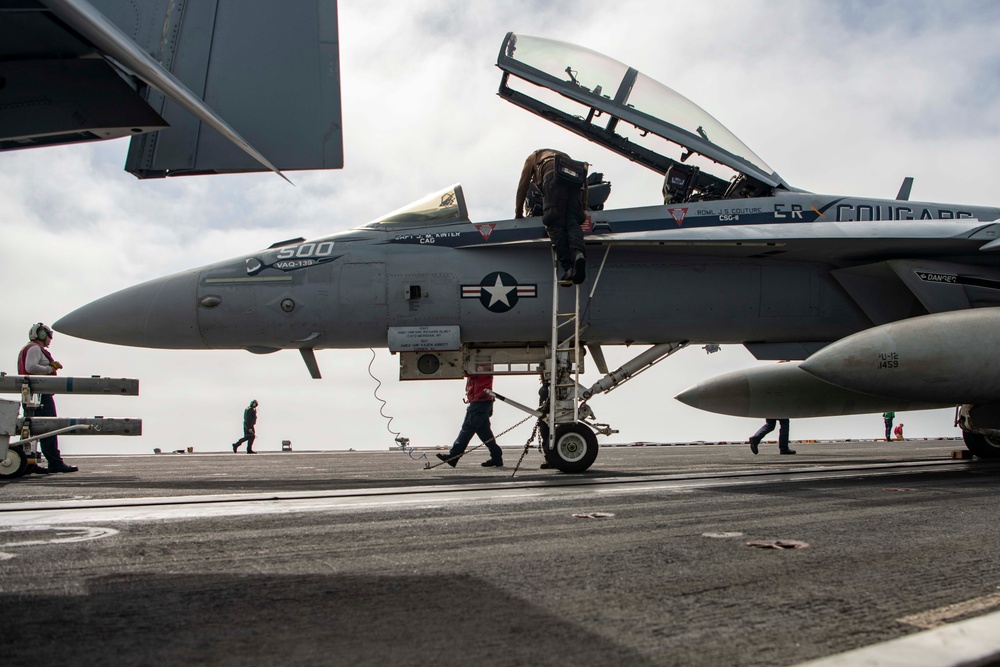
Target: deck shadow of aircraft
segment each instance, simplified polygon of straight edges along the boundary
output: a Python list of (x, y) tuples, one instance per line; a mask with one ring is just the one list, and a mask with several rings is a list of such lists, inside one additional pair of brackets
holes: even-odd
[(534, 604), (471, 576), (364, 576), (342, 575), (239, 576), (135, 574), (126, 576), (104, 576), (87, 581), (88, 594), (62, 596), (2, 595), (0, 601), (6, 611), (20, 618), (43, 619), (44, 635), (57, 628), (58, 641), (14, 641), (10, 632), (0, 641), (7, 664), (320, 664), (383, 665), (420, 664), (449, 665), (496, 664), (604, 666), (614, 664), (644, 666), (653, 664), (636, 652), (557, 617)]

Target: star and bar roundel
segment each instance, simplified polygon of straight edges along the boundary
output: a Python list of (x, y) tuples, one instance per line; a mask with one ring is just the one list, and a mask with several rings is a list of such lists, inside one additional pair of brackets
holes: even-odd
[(537, 284), (519, 284), (513, 276), (507, 273), (498, 271), (487, 274), (478, 285), (462, 285), (461, 298), (466, 299), (478, 299), (487, 310), (497, 313), (503, 313), (512, 309), (521, 298), (537, 298)]

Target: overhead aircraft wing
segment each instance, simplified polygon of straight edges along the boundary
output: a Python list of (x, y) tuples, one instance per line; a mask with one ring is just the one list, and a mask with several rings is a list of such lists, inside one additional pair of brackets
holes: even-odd
[(1, 150), (133, 136), (125, 169), (141, 178), (186, 174), (330, 168), (343, 166), (336, 0), (289, 0), (278, 4), (264, 0), (134, 0), (128, 4), (112, 0), (3, 0), (0, 4), (0, 144)]

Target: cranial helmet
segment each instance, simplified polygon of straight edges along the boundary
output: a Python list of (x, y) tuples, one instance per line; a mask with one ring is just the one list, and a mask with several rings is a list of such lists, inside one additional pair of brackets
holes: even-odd
[(39, 322), (31, 326), (29, 330), (29, 340), (33, 341), (38, 340), (42, 341), (51, 340), (53, 334), (52, 330), (43, 323)]

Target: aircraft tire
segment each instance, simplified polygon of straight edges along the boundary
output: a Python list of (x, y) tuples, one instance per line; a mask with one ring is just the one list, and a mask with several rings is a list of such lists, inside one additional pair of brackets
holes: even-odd
[(6, 457), (0, 460), (0, 478), (16, 478), (24, 475), (27, 469), (27, 458), (23, 451), (19, 448), (8, 448)]
[(1000, 439), (990, 437), (968, 431), (963, 431), (963, 436), (967, 449), (980, 458), (987, 458), (991, 459), (1000, 458)]
[(593, 464), (597, 457), (599, 448), (596, 436), (589, 427), (581, 423), (557, 425), (555, 441), (548, 438), (543, 438), (543, 447), (546, 459), (555, 468), (566, 473), (581, 473), (585, 471)]

